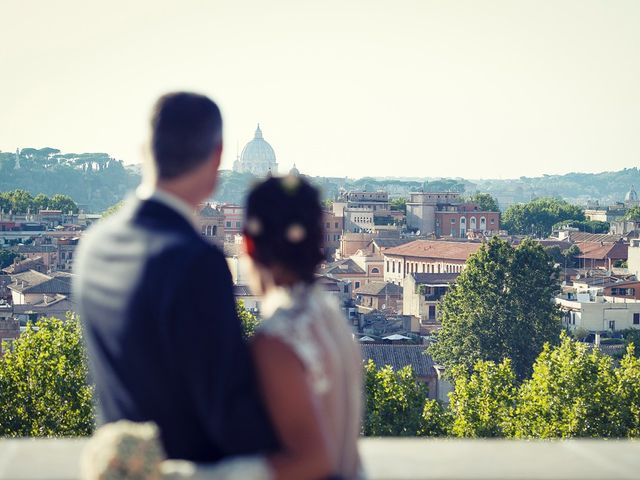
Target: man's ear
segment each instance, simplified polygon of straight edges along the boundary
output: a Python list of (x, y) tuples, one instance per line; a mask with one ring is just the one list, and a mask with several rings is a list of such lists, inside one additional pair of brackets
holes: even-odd
[(220, 168), (219, 167), (221, 163), (221, 158), (223, 150), (223, 145), (222, 140), (219, 145), (214, 151), (214, 159), (216, 163), (216, 168)]

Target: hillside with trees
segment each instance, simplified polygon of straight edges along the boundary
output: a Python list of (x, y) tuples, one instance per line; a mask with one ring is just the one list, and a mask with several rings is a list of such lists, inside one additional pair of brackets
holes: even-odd
[(69, 195), (81, 209), (90, 212), (100, 212), (119, 201), (139, 183), (139, 176), (125, 167), (122, 161), (117, 160), (105, 153), (63, 153), (53, 148), (25, 148), (16, 152), (0, 152), (0, 192), (21, 189), (35, 195), (42, 194), (52, 197), (57, 194)]
[[(615, 172), (589, 173), (572, 173), (564, 175), (546, 175), (539, 177), (521, 177), (517, 179), (498, 179), (468, 180), (461, 178), (416, 177), (410, 178), (381, 178), (365, 177), (357, 179), (342, 177), (309, 177), (310, 181), (320, 189), (324, 199), (334, 199), (342, 190), (387, 190), (392, 198), (405, 197), (412, 191), (442, 191), (459, 192), (469, 199), (478, 193), (486, 193), (497, 199), (502, 211), (515, 204), (524, 203), (541, 197), (562, 199), (578, 206), (597, 201), (603, 206), (624, 200), (625, 194), (632, 185), (640, 185), (640, 171), (634, 167)], [(140, 182), (139, 165), (128, 166), (106, 153), (63, 153), (56, 148), (24, 148), (16, 152), (0, 152), (0, 191), (23, 189), (34, 195), (41, 193), (52, 196), (58, 193), (69, 195), (81, 209), (91, 212), (101, 212), (122, 200)], [(242, 203), (249, 189), (258, 179), (250, 174), (223, 170), (212, 200), (230, 203)]]

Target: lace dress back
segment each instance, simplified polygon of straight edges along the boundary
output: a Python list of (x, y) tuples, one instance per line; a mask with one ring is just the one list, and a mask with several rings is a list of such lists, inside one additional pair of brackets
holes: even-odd
[(257, 333), (276, 337), (291, 348), (300, 360), (307, 372), (309, 385), (312, 391), (318, 398), (324, 421), (330, 436), (332, 451), (338, 473), (345, 478), (361, 478), (360, 461), (357, 448), (362, 412), (362, 362), (358, 346), (353, 339), (345, 317), (334, 300), (320, 286), (299, 284), (290, 289), (280, 289), (270, 293), (263, 302), (263, 320)]

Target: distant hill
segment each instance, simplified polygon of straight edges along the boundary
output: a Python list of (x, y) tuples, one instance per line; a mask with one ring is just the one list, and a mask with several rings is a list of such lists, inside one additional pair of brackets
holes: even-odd
[[(310, 177), (310, 181), (320, 188), (324, 199), (332, 199), (342, 190), (387, 190), (393, 196), (405, 196), (412, 191), (454, 191), (471, 194), (477, 191), (490, 193), (496, 197), (503, 209), (514, 203), (526, 202), (537, 197), (558, 197), (579, 205), (584, 205), (591, 201), (599, 201), (602, 206), (624, 200), (624, 195), (632, 185), (640, 186), (640, 171), (636, 168), (628, 168), (620, 171), (596, 173), (572, 173), (564, 175), (548, 175), (505, 180), (467, 180), (460, 178), (380, 178), (364, 177), (356, 180), (343, 177)], [(22, 188), (34, 194), (41, 193), (52, 195), (59, 193), (70, 195), (80, 207), (90, 212), (101, 212), (118, 202), (140, 182), (139, 166), (124, 166), (122, 162), (105, 153), (63, 153), (53, 148), (24, 148), (18, 152), (0, 152), (0, 192)], [(252, 184), (259, 179), (250, 174), (222, 170), (219, 183), (212, 200), (230, 203), (242, 203)]]
[(71, 196), (80, 208), (88, 212), (101, 212), (119, 201), (139, 183), (140, 176), (132, 170), (126, 169), (121, 160), (117, 160), (105, 153), (84, 153), (80, 154), (70, 153), (62, 154), (59, 150), (52, 148), (25, 148), (17, 152), (0, 152), (0, 191), (7, 191), (19, 188), (24, 189), (34, 194), (43, 193), (50, 196), (60, 192)]

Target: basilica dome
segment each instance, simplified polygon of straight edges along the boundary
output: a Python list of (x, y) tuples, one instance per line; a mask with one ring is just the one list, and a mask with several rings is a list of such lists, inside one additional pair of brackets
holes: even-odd
[(248, 172), (259, 176), (263, 176), (270, 173), (277, 174), (277, 164), (274, 150), (268, 142), (264, 140), (261, 128), (258, 125), (253, 139), (245, 145), (242, 151), (237, 165), (234, 165), (234, 170), (242, 172)]
[(300, 172), (297, 168), (295, 164), (295, 162), (293, 166), (290, 170), (289, 173), (289, 175), (294, 176), (300, 176)]
[(638, 195), (633, 186), (629, 189), (631, 190), (626, 193), (625, 198), (625, 202), (628, 203), (637, 203), (638, 201)]

